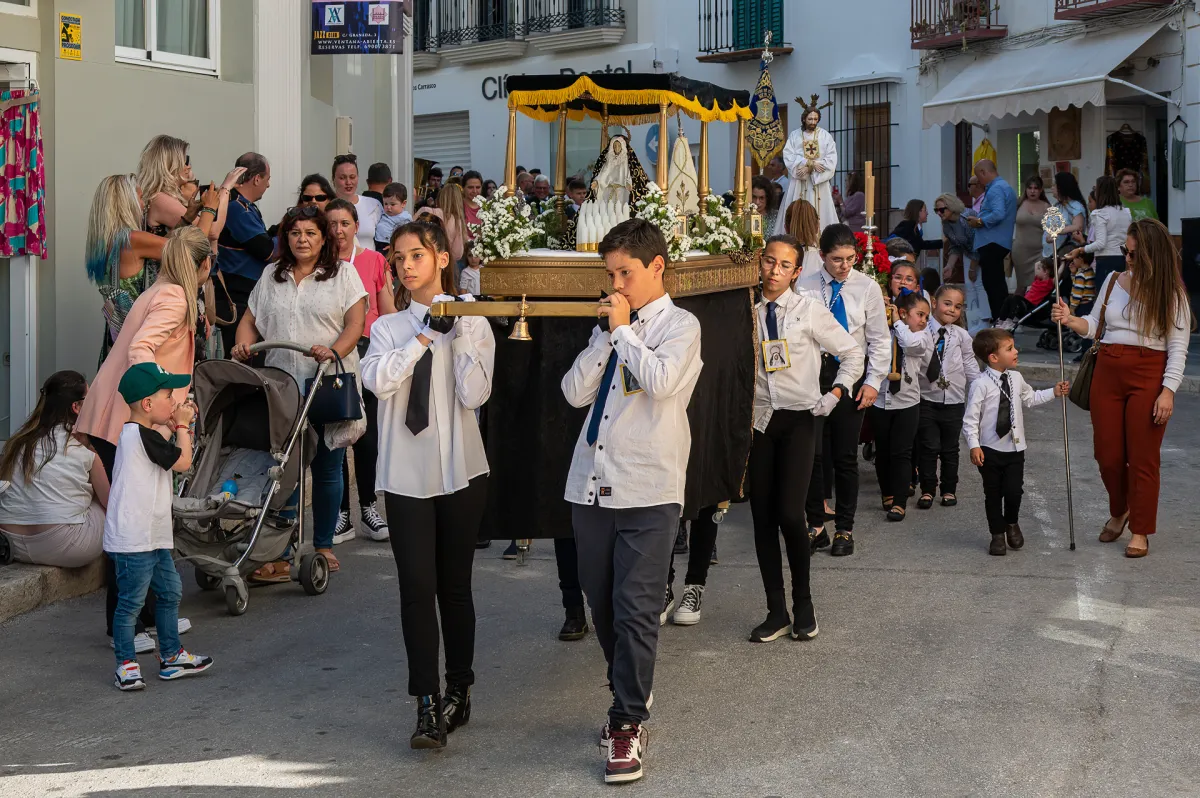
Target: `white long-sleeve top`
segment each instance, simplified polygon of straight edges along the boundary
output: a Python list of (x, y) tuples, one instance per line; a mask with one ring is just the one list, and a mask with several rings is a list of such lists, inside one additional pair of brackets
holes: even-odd
[(919, 404), (921, 397), (919, 375), (929, 344), (925, 331), (913, 332), (903, 321), (897, 320), (892, 326), (892, 333), (904, 355), (901, 370), (900, 388), (894, 395), (890, 389), (891, 382), (885, 378), (874, 403), (875, 407), (886, 410), (900, 410), (910, 408)]
[[(1030, 408), (1049, 402), (1054, 398), (1053, 389), (1034, 390), (1017, 371), (999, 372), (989, 367), (971, 384), (964, 419), (963, 433), (970, 448), (988, 447), (994, 450), (1007, 452), (1024, 451), (1026, 447), (1026, 438), (1023, 420), (1023, 408)], [(1001, 392), (1001, 378), (1004, 372), (1009, 375), (1010, 398), (1013, 416), (1011, 430), (1002, 439), (997, 436), (995, 431)]]
[(1131, 213), (1128, 208), (1108, 206), (1095, 210), (1089, 217), (1090, 226), (1089, 243), (1083, 247), (1085, 251), (1100, 256), (1121, 256), (1120, 248), (1125, 242), (1128, 229), (1132, 223)]
[(1105, 330), (1100, 344), (1117, 344), (1142, 347), (1167, 353), (1167, 360), (1162, 381), (1162, 386), (1176, 392), (1183, 378), (1190, 337), (1191, 321), (1190, 309), (1186, 301), (1178, 308), (1174, 322), (1167, 334), (1144, 339), (1139, 332), (1139, 306), (1133, 304), (1130, 296), (1117, 279), (1120, 273), (1110, 273), (1098, 291), (1097, 300), (1091, 312), (1083, 317), (1088, 323), (1086, 338), (1094, 338), (1099, 325), (1100, 314), (1110, 281), (1116, 281), (1109, 296), (1105, 313)]
[[(928, 349), (922, 359), (919, 375), (922, 399), (928, 401), (946, 405), (963, 404), (966, 400), (968, 386), (980, 375), (980, 370), (972, 348), (972, 339), (967, 329), (954, 325), (943, 325), (931, 316), (925, 332)], [(941, 356), (942, 374), (950, 384), (944, 389), (927, 379), (926, 374), (931, 360), (938, 356), (937, 349), (939, 334), (942, 329), (946, 330), (945, 342)]]
[[(879, 390), (890, 368), (891, 342), (882, 292), (874, 280), (858, 270), (851, 270), (840, 292), (845, 304), (849, 332), (864, 352), (866, 359), (864, 384)], [(827, 308), (831, 306), (833, 277), (823, 268), (810, 272), (806, 267), (795, 283), (795, 292), (820, 302)]]
[(821, 397), (819, 381), (822, 348), (840, 358), (836, 382), (849, 390), (862, 374), (865, 357), (857, 343), (819, 302), (789, 290), (776, 299), (776, 323), (778, 336), (787, 342), (790, 367), (767, 373), (761, 344), (768, 336), (766, 321), (768, 302), (764, 297), (756, 307), (758, 321), (756, 335), (757, 370), (753, 417), (755, 429), (764, 433), (775, 410), (812, 411)]
[[(470, 480), (490, 471), (474, 411), (490, 397), (496, 342), (485, 317), (461, 317), (450, 331), (438, 337), (427, 347), (416, 337), (423, 329), (429, 308), (414, 301), (405, 309), (379, 318), (373, 325), (370, 346), (361, 364), (363, 384), (379, 398), (378, 417), (379, 439), (376, 490), (417, 498), (427, 498), (452, 493), (465, 488)], [(412, 378), (417, 363), (428, 349), (433, 351), (428, 427), (415, 437), (405, 424)]]
[[(578, 437), (566, 483), (565, 498), (570, 503), (621, 509), (684, 503), (684, 492), (691, 441), (687, 407), (702, 368), (700, 326), (694, 315), (676, 306), (667, 294), (638, 309), (638, 320), (611, 333), (595, 328), (587, 347), (583, 350), (561, 382), (562, 393), (572, 407), (592, 406)], [(599, 425), (596, 443), (589, 446), (586, 437), (610, 354), (616, 351), (617, 365)]]

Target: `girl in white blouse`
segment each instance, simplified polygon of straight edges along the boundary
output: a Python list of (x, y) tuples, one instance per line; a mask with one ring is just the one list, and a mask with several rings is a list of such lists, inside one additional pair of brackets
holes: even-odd
[(1125, 244), (1126, 271), (1110, 274), (1099, 291), (1100, 300), (1086, 317), (1074, 317), (1061, 297), (1052, 311), (1052, 319), (1085, 338), (1095, 338), (1102, 324), (1090, 393), (1090, 410), (1094, 435), (1094, 453), (1109, 497), (1111, 518), (1098, 537), (1102, 543), (1119, 539), (1128, 525), (1133, 537), (1125, 552), (1127, 557), (1144, 557), (1148, 552), (1148, 535), (1155, 533), (1160, 482), (1160, 450), (1166, 426), (1173, 413), (1174, 396), (1182, 380), (1193, 321), (1188, 296), (1180, 275), (1180, 257), (1166, 227), (1156, 220), (1144, 219), (1130, 225)]
[(1116, 181), (1111, 175), (1098, 178), (1093, 192), (1096, 208), (1089, 216), (1090, 234), (1090, 243), (1071, 251), (1066, 258), (1068, 262), (1084, 252), (1092, 253), (1095, 257), (1096, 282), (1103, 283), (1107, 275), (1115, 271), (1124, 271), (1125, 266), (1121, 248), (1132, 219), (1129, 209), (1122, 205)]
[[(408, 692), (418, 699), (417, 727), (409, 742), (413, 748), (444, 748), (447, 734), (470, 720), (475, 626), (471, 579), (474, 550), (486, 502), (488, 462), (474, 413), (490, 396), (496, 343), (487, 320), (481, 317), (430, 317), (432, 303), (455, 300), (454, 268), (445, 231), (432, 220), (420, 220), (398, 227), (392, 236), (391, 257), (399, 279), (396, 313), (383, 316), (372, 327), (371, 342), (362, 365), (364, 385), (378, 396), (379, 452), (376, 487), (383, 492), (401, 592), (401, 619), (409, 670)], [(445, 645), (446, 687), (443, 700), (439, 673), (439, 610)]]
[(898, 380), (885, 380), (873, 406), (868, 409), (868, 419), (875, 438), (876, 452), (874, 464), (888, 521), (904, 521), (912, 471), (912, 457), (919, 417), (920, 388), (919, 379), (921, 364), (928, 347), (927, 340), (923, 333), (928, 322), (930, 307), (922, 292), (909, 292), (895, 299), (899, 319), (893, 324), (892, 334), (898, 347)]

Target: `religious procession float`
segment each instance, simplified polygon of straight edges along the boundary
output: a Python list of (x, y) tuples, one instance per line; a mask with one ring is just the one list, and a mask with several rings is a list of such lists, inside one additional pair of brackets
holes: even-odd
[[(485, 315), (507, 322), (511, 335), (498, 335), (493, 388), (484, 424), (491, 473), (489, 505), (483, 536), (498, 540), (515, 539), (522, 554), (530, 539), (571, 536), (570, 509), (563, 496), (574, 443), (588, 411), (568, 406), (559, 383), (588, 341), (597, 318), (598, 300), (612, 289), (596, 247), (609, 228), (636, 216), (658, 225), (668, 243), (670, 260), (665, 273), (666, 289), (676, 303), (695, 315), (701, 324), (703, 369), (688, 410), (692, 434), (684, 517), (695, 519), (700, 509), (741, 497), (743, 475), (751, 442), (755, 367), (753, 288), (759, 282), (757, 253), (763, 242), (762, 220), (749, 203), (750, 171), (745, 160), (746, 126), (751, 117), (749, 92), (729, 90), (674, 74), (512, 75), (506, 79), (509, 119), (504, 186), (481, 205), (474, 250), (482, 257), (481, 291), (491, 301), (435, 305), (431, 313)], [(559, 122), (554, 207), (538, 214), (515, 193), (517, 113), (543, 122)], [(578, 212), (567, 213), (566, 145), (568, 124), (587, 118), (601, 122), (601, 149), (590, 171), (589, 191)], [(716, 121), (738, 125), (733, 209), (709, 190), (708, 125)], [(631, 143), (628, 125), (658, 124), (659, 146), (654, 182), (649, 179)], [(700, 122), (698, 169), (680, 125), (672, 147), (668, 122), (681, 113)]]

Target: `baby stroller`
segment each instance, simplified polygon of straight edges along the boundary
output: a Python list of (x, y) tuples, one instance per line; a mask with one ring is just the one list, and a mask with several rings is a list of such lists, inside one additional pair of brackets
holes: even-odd
[[(304, 469), (313, 462), (317, 446), (317, 434), (306, 421), (313, 394), (303, 400), (293, 377), (278, 368), (253, 368), (233, 360), (205, 360), (195, 367), (193, 385), (198, 408), (194, 464), (172, 506), (177, 560), (192, 561), (198, 585), (205, 590), (223, 589), (229, 613), (236, 616), (246, 613), (248, 596), (245, 578), (262, 565), (280, 559), (290, 546), (293, 558), (292, 581), (299, 581), (308, 595), (319, 595), (327, 589), (329, 568), (325, 555), (314, 552), (310, 536), (304, 535), (303, 509), (305, 502)], [(307, 353), (310, 348), (288, 342), (262, 342), (251, 347), (252, 354), (280, 347)], [(298, 485), (299, 497), (294, 520), (281, 516)], [(237, 483), (236, 493), (222, 488), (229, 479)], [(321, 363), (317, 373), (318, 383), (329, 364)]]

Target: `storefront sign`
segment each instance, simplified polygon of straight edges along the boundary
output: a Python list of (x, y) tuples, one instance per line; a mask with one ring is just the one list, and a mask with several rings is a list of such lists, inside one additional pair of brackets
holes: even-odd
[(403, 19), (407, 4), (396, 0), (381, 2), (370, 0), (343, 0), (336, 2), (312, 1), (312, 32), (311, 55), (353, 54), (398, 54), (403, 52)]
[(82, 61), (82, 55), (81, 16), (77, 14), (59, 13), (59, 59)]

